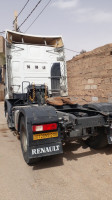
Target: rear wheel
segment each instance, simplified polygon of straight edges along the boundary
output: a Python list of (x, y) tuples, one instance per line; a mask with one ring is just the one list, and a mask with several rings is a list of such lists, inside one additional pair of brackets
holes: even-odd
[(25, 119), (24, 117), (21, 117), (20, 124), (20, 133), (21, 147), (24, 159), (28, 165), (33, 165), (39, 160), (35, 159), (29, 158), (28, 149), (28, 134), (26, 126)]
[(107, 136), (105, 132), (105, 128), (103, 127), (101, 127), (97, 129), (97, 135), (96, 136), (92, 136), (85, 141), (87, 145), (94, 149), (100, 149), (106, 147), (108, 144)]

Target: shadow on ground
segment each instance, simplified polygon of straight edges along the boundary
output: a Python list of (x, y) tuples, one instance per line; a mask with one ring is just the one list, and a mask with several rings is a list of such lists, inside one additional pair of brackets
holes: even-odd
[[(63, 160), (63, 158), (67, 159), (68, 162), (72, 160), (73, 160), (77, 161), (78, 159), (83, 157), (90, 156), (97, 154), (104, 154), (108, 155), (112, 154), (112, 145), (107, 146), (107, 147), (100, 150), (95, 150), (88, 147), (83, 141), (78, 141), (80, 142), (74, 142), (63, 145), (63, 151), (64, 153), (59, 155), (51, 156), (43, 159), (34, 166), (33, 165), (33, 170), (38, 170), (46, 168), (50, 168), (64, 165)], [(80, 148), (86, 149), (86, 152), (85, 150), (82, 152), (81, 153), (77, 151)]]

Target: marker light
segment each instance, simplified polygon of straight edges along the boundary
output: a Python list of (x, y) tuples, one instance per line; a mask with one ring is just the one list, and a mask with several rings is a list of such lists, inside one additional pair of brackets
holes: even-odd
[(52, 130), (56, 130), (57, 128), (57, 123), (53, 123), (51, 124), (36, 125), (33, 125), (32, 127), (32, 131), (35, 132), (48, 131)]

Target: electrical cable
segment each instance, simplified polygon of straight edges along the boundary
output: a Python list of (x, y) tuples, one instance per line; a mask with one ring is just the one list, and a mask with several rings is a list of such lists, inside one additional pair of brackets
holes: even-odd
[(66, 48), (63, 49), (70, 51), (77, 53), (81, 53), (80, 52), (73, 50)]
[(43, 12), (50, 3), (52, 0), (49, 0), (48, 2), (42, 10), (34, 20), (26, 30), (25, 32), (26, 34), (26, 31), (30, 30), (29, 29), (39, 17)]
[(21, 29), (20, 28), (28, 19), (38, 6), (41, 2), (43, 0), (39, 0), (39, 1), (30, 13), (27, 17), (21, 24), (18, 28), (17, 30)]
[(0, 34), (4, 34), (5, 32), (6, 31), (1, 31)]
[(29, 2), (31, 0), (27, 0), (26, 4), (25, 4), (21, 10), (18, 15), (13, 22), (13, 25), (17, 19), (25, 8)]

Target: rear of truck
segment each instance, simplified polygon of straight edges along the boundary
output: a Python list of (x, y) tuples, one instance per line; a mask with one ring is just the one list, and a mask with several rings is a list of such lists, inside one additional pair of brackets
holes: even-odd
[(27, 35), (10, 31), (6, 31), (6, 50), (5, 95), (5, 104), (4, 104), (7, 121), (10, 128), (14, 129), (20, 135), (21, 145), (23, 156), (27, 164), (32, 164), (38, 159), (44, 157), (63, 153), (63, 143), (80, 139), (84, 139), (88, 145), (94, 148), (101, 148), (112, 142), (111, 124), (112, 118), (111, 114), (112, 112), (112, 104), (93, 104), (81, 106), (76, 103), (75, 99), (68, 97), (67, 78), (67, 74), (65, 58), (63, 41), (61, 36), (50, 37), (42, 36), (37, 36)]

